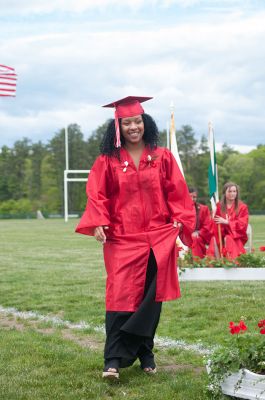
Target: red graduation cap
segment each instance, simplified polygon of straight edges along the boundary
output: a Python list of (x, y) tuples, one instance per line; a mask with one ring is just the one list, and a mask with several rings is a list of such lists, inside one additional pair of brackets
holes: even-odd
[(121, 118), (125, 118), (132, 117), (138, 115), (140, 115), (144, 113), (144, 109), (141, 105), (141, 103), (146, 101), (152, 99), (152, 97), (129, 96), (124, 98), (103, 106), (103, 107), (114, 108), (115, 108), (115, 124), (116, 134), (115, 147), (121, 147), (120, 136), (119, 123), (118, 119)]

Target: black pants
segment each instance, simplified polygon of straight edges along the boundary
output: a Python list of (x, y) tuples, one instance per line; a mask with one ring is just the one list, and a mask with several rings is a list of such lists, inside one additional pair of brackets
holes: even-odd
[(153, 367), (154, 364), (152, 351), (154, 343), (153, 341), (156, 329), (159, 322), (162, 304), (161, 302), (155, 302), (157, 266), (156, 262), (152, 249), (149, 256), (146, 276), (146, 280), (144, 293), (144, 297), (140, 306), (136, 312), (118, 312), (106, 311), (106, 340), (104, 353), (105, 367), (126, 367), (132, 365), (139, 356), (142, 367), (149, 366)]

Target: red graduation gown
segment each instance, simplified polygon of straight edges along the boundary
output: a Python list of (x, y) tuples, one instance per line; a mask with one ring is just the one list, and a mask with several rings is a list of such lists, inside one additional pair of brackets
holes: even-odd
[(143, 297), (147, 264), (151, 247), (157, 262), (157, 274), (156, 301), (160, 302), (174, 299), (180, 297), (180, 292), (176, 267), (176, 239), (180, 231), (172, 225), (174, 219), (183, 224), (183, 230), (181, 234), (182, 241), (187, 245), (191, 244), (191, 233), (194, 229), (195, 223), (195, 214), (185, 181), (171, 152), (164, 148), (151, 149), (147, 146), (144, 150), (141, 157), (138, 170), (128, 152), (122, 147), (120, 154), (121, 160), (101, 154), (96, 160), (90, 172), (87, 184), (87, 193), (88, 199), (85, 211), (77, 227), (76, 232), (93, 236), (95, 226), (106, 226), (110, 228), (104, 231), (108, 239), (104, 245), (104, 257), (107, 274), (106, 295), (106, 311), (137, 311)]
[[(229, 225), (221, 224), (221, 232), (223, 243), (224, 248), (223, 255), (230, 259), (234, 259), (241, 254), (246, 252), (244, 246), (248, 239), (247, 235), (248, 217), (249, 217), (248, 208), (246, 204), (240, 201), (238, 208), (238, 213), (235, 212), (234, 205), (224, 213), (221, 211), (221, 207), (220, 203), (217, 204), (216, 215), (226, 218), (228, 215)], [(217, 224), (213, 222), (213, 232), (214, 236), (211, 240), (207, 253), (208, 256), (215, 256), (214, 238), (219, 246), (218, 231)]]
[(192, 251), (192, 255), (196, 257), (204, 258), (206, 255), (206, 245), (209, 244), (211, 237), (211, 218), (209, 209), (206, 205), (200, 204), (197, 203), (198, 210), (198, 214), (196, 220), (196, 230), (199, 234), (199, 236), (195, 237), (193, 237), (193, 241), (191, 249)]

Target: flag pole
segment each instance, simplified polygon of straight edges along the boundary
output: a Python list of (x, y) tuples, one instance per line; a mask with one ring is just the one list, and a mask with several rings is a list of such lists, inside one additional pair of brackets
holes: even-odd
[[(215, 147), (214, 134), (213, 127), (211, 121), (208, 124), (208, 141), (210, 153), (210, 163), (208, 171), (209, 194), (213, 213), (213, 217), (215, 216), (216, 208), (216, 203), (219, 202), (218, 179), (218, 171), (215, 152)], [(223, 259), (223, 248), (222, 241), (221, 228), (220, 224), (217, 225), (219, 244), (219, 249), (221, 259)]]
[(68, 220), (68, 178), (69, 163), (68, 144), (68, 127), (69, 126), (65, 125), (65, 162), (64, 181), (64, 218), (66, 223)]
[[(221, 224), (218, 224), (218, 232), (219, 244), (220, 256), (222, 260), (223, 258), (223, 246), (222, 239), (221, 228)], [(216, 183), (217, 181), (216, 190), (216, 202), (219, 202), (219, 198), (218, 181), (218, 167), (216, 162)]]
[[(170, 107), (170, 115), (171, 113), (169, 132), (169, 144), (171, 152), (173, 155), (176, 161), (180, 171), (180, 174), (181, 172), (185, 181), (184, 171), (183, 170), (181, 161), (179, 156), (177, 143), (174, 116), (174, 104), (175, 103), (171, 102)], [(178, 235), (176, 243), (181, 246), (183, 250), (179, 253), (179, 257), (181, 258), (185, 257), (184, 256), (186, 252), (187, 254), (188, 248), (182, 241)]]
[[(221, 228), (221, 224), (218, 224), (217, 229), (218, 227), (218, 232), (219, 244), (220, 256), (222, 260), (223, 258), (223, 246), (222, 239)], [(216, 167), (216, 177), (217, 175), (217, 165)], [(217, 196), (218, 200), (219, 202), (219, 199)], [(218, 180), (217, 181), (218, 183)]]

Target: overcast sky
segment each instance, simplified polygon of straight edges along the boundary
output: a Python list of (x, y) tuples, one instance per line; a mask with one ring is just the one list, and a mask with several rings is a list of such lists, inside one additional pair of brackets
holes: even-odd
[(166, 128), (170, 113), (169, 104), (174, 101), (176, 128), (188, 123), (195, 129), (197, 139), (207, 132), (208, 120), (212, 121), (214, 127), (216, 142), (250, 147), (237, 147), (244, 151), (265, 141), (265, 2), (261, 0), (107, 0), (0, 0), (0, 64), (8, 65), (15, 68), (18, 75), (17, 98), (0, 98), (0, 145), (12, 145), (15, 141), (27, 136), (34, 142), (40, 140), (46, 142), (67, 123), (78, 123), (86, 137), (107, 119), (113, 117), (111, 109), (102, 109), (102, 105), (129, 95), (152, 96), (155, 98), (144, 105), (145, 111), (153, 116), (160, 129)]

